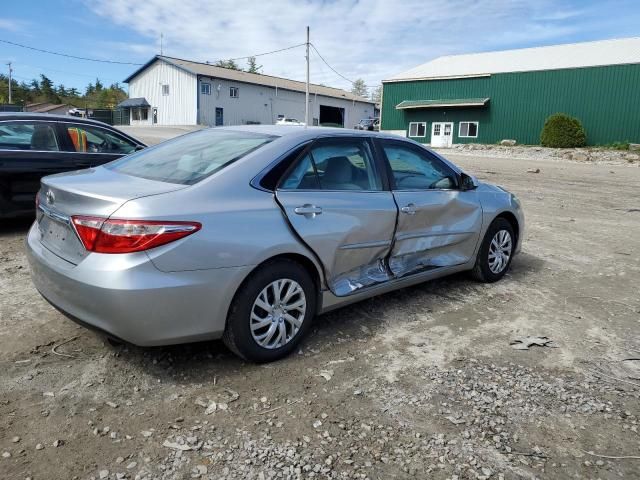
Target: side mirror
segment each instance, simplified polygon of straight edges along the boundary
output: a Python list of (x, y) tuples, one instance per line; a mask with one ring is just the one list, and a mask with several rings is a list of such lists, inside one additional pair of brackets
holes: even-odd
[(460, 189), (464, 191), (472, 190), (477, 188), (478, 184), (477, 180), (473, 177), (463, 172), (461, 175)]
[(141, 145), (138, 145), (136, 146), (134, 151), (140, 151), (144, 149), (145, 149), (145, 147)]

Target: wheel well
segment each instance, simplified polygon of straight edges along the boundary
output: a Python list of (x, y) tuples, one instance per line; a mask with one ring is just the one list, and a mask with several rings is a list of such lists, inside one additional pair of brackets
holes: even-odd
[(509, 222), (513, 229), (515, 237), (515, 242), (513, 243), (517, 244), (519, 237), (520, 232), (519, 225), (519, 224), (515, 216), (510, 212), (502, 212), (501, 214), (496, 217), (497, 218), (503, 218)]
[(266, 264), (281, 259), (287, 259), (295, 262), (301, 265), (309, 274), (313, 281), (318, 292), (321, 290), (322, 282), (317, 268), (313, 261), (301, 254), (290, 253), (288, 254), (282, 254), (272, 257), (258, 265), (254, 270), (254, 271)]
[[(252, 275), (257, 271), (266, 265), (275, 261), (286, 259), (297, 263), (304, 268), (310, 276), (315, 285), (317, 294), (316, 309), (319, 312), (321, 308), (322, 293), (322, 281), (317, 268), (313, 261), (301, 254), (289, 253), (285, 254), (282, 254), (271, 257), (255, 266), (245, 278), (236, 291), (234, 295), (234, 298)], [(227, 317), (228, 319), (229, 312), (227, 312)]]

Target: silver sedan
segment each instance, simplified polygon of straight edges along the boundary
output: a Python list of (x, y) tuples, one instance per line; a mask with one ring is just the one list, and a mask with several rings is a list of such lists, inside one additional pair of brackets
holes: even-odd
[(231, 350), (246, 359), (260, 363), (277, 359), (291, 352), (309, 329), (315, 315), (389, 291), (468, 269), (479, 281), (494, 282), (503, 277), (521, 244), (525, 219), (516, 196), (499, 187), (479, 182), (439, 155), (410, 140), (387, 134), (337, 129), (270, 126), (216, 128), (195, 132), (96, 168), (44, 177), (37, 199), (37, 218), (28, 235), (27, 249), (34, 285), (51, 304), (79, 323), (125, 341), (144, 346), (222, 338)]

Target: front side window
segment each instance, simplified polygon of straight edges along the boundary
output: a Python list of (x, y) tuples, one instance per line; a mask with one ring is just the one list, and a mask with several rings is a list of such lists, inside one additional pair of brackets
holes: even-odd
[(443, 163), (426, 151), (422, 152), (415, 148), (396, 143), (383, 141), (383, 149), (388, 160), (392, 172), (396, 190), (417, 190), (440, 189), (451, 189), (456, 187), (455, 173)]
[(201, 86), (201, 93), (205, 95), (210, 95), (211, 93), (211, 84), (209, 83), (202, 83)]
[(135, 151), (137, 144), (111, 131), (98, 127), (90, 126), (79, 124), (73, 124), (66, 127), (66, 131), (74, 151), (81, 153), (100, 153), (123, 154), (128, 154)]
[(424, 122), (411, 122), (409, 125), (409, 137), (425, 137), (426, 135), (426, 123)]
[(187, 185), (192, 185), (217, 172), (234, 162), (274, 140), (276, 136), (237, 131), (226, 131), (218, 129), (206, 129), (179, 137), (161, 144), (152, 148), (146, 149), (105, 165), (108, 169), (121, 173), (157, 181)]
[(16, 150), (55, 151), (60, 150), (54, 126), (48, 123), (28, 122), (0, 122), (0, 149)]
[(302, 189), (345, 190), (378, 191), (382, 189), (382, 184), (374, 162), (370, 146), (366, 140), (354, 139), (319, 140), (298, 163), (281, 184), (282, 189)]
[(478, 134), (478, 122), (459, 122), (459, 132), (458, 136), (462, 138), (477, 138)]
[(237, 87), (230, 87), (230, 97), (233, 98), (238, 98), (239, 96), (239, 88)]
[(163, 84), (162, 87), (162, 95), (164, 96), (168, 96), (169, 94), (169, 85), (167, 84)]

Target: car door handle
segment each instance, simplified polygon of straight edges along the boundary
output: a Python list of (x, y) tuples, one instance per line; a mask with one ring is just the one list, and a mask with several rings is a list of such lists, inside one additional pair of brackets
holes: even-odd
[(411, 203), (405, 206), (400, 209), (401, 211), (402, 212), (409, 215), (414, 215), (416, 212), (415, 204)]
[(322, 208), (314, 205), (309, 204), (305, 204), (305, 205), (297, 207), (294, 210), (295, 214), (302, 215), (313, 217), (316, 215), (322, 214)]

